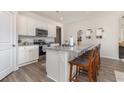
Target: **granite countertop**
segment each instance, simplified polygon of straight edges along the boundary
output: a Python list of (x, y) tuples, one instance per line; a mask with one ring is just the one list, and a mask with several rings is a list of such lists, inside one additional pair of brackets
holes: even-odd
[(61, 51), (74, 52), (78, 52), (79, 54), (79, 52), (88, 50), (88, 49), (93, 47), (95, 44), (88, 44), (84, 45), (75, 45), (74, 47), (64, 46), (58, 46), (50, 47), (46, 47), (43, 49), (50, 50)]
[(30, 44), (26, 45), (22, 44), (19, 44), (19, 47), (28, 46), (40, 46), (36, 44)]

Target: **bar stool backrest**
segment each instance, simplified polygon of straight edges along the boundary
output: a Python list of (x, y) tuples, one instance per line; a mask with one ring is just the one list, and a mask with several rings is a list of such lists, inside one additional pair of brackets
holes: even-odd
[(98, 52), (100, 53), (101, 44), (98, 44), (97, 48), (98, 46)]
[(97, 60), (98, 54), (98, 50), (95, 46), (94, 51), (94, 53), (91, 61), (91, 65), (92, 73), (92, 77), (93, 81), (97, 81), (97, 75), (96, 77), (97, 70), (96, 72), (97, 68)]
[(95, 48), (92, 48), (90, 52), (90, 53), (89, 57), (92, 58), (95, 56)]

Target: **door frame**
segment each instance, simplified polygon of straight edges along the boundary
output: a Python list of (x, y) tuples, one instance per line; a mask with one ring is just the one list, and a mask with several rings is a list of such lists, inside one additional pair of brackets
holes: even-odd
[[(61, 29), (59, 35), (60, 33), (60, 40), (61, 42), (58, 44), (62, 45), (62, 28), (61, 26), (56, 26), (56, 39), (57, 39), (58, 30), (57, 29)], [(58, 42), (57, 41), (57, 43), (58, 43)]]
[[(13, 54), (13, 71), (15, 71), (18, 70), (17, 59), (18, 58), (18, 55), (17, 54), (19, 54), (17, 53), (17, 48), (18, 48), (18, 35), (16, 30), (16, 17), (17, 17), (17, 12), (14, 12), (14, 11), (8, 11), (6, 12), (7, 13), (12, 16), (12, 19), (11, 20), (12, 20), (12, 23), (11, 26), (12, 26), (12, 31), (14, 32), (12, 33), (12, 44), (13, 44), (13, 46), (14, 46), (12, 50), (13, 50), (13, 53), (12, 54)], [(5, 11), (4, 11), (5, 12)]]
[(12, 21), (13, 19), (12, 23), (13, 21), (12, 25), (13, 23), (13, 30), (12, 28), (13, 32), (13, 37), (12, 35), (13, 39), (12, 37), (13, 41), (13, 45), (16, 47), (13, 47), (13, 71), (15, 71), (19, 69), (18, 64), (18, 51), (17, 53), (18, 45), (18, 34), (16, 29), (17, 29), (16, 25), (17, 27), (17, 19), (16, 21), (17, 17), (17, 12), (10, 12), (13, 16)]

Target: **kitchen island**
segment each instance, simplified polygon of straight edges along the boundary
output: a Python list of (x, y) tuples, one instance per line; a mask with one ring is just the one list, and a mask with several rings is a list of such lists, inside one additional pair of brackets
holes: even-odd
[[(93, 44), (88, 44), (90, 45), (83, 45), (71, 47), (69, 47), (65, 46), (67, 47), (60, 46), (48, 47), (44, 48), (46, 49), (46, 68), (47, 76), (57, 82), (68, 82), (69, 80), (69, 64), (68, 62), (76, 57), (82, 53), (86, 52), (88, 50), (94, 46)], [(74, 74), (75, 70), (75, 68), (73, 72)]]

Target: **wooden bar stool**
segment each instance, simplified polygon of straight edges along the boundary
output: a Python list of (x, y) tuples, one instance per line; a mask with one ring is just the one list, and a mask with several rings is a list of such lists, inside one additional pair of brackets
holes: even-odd
[[(80, 72), (80, 67), (82, 70), (86, 70), (88, 74), (88, 77), (89, 81), (96, 81), (95, 75), (96, 71), (95, 73), (96, 69), (95, 66), (96, 68), (95, 64), (96, 66), (95, 61), (95, 49), (93, 49), (90, 51), (90, 55), (89, 56), (85, 58), (86, 57), (82, 58), (79, 58), (81, 57), (76, 58), (68, 63), (70, 63), (70, 75), (69, 80), (72, 81), (79, 81), (77, 78)], [(74, 76), (73, 74), (72, 70), (73, 72), (73, 66), (76, 66), (76, 73)]]
[(98, 66), (97, 64), (98, 68), (99, 70), (100, 68), (101, 61), (100, 56), (100, 51), (101, 45), (100, 43), (97, 47), (98, 57)]
[[(97, 73), (98, 75), (98, 71), (100, 68), (100, 63), (101, 65), (100, 58), (100, 52), (101, 44), (97, 44), (99, 45), (95, 46), (96, 52), (96, 57), (95, 61), (97, 66)], [(82, 55), (81, 54), (80, 58), (83, 57), (88, 57), (90, 54), (90, 50), (88, 51)]]

